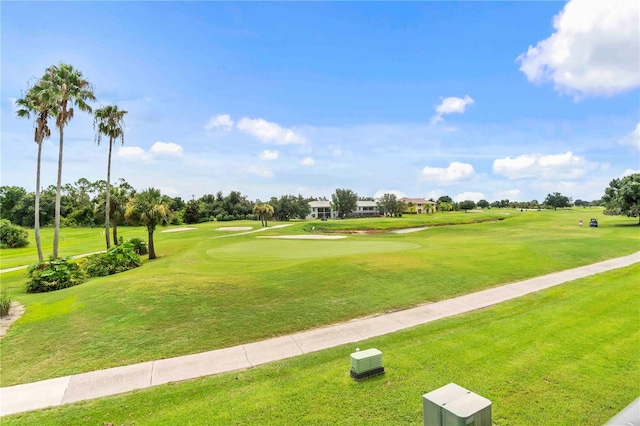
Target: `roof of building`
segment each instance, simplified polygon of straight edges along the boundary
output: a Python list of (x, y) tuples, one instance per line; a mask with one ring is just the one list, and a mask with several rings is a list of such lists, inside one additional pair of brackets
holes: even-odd
[(414, 198), (402, 197), (404, 198), (400, 198), (400, 200), (406, 203), (419, 204), (430, 204), (435, 205), (436, 203), (432, 201), (427, 200), (423, 198)]

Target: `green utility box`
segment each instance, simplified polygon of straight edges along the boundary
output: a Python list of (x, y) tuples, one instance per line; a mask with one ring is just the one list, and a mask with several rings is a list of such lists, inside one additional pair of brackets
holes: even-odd
[(423, 404), (424, 426), (492, 426), (491, 401), (464, 388), (454, 383), (450, 383), (423, 396)]
[(384, 368), (382, 362), (382, 352), (374, 348), (369, 349), (352, 353), (350, 357), (351, 363), (350, 375), (356, 380), (361, 380), (384, 373)]

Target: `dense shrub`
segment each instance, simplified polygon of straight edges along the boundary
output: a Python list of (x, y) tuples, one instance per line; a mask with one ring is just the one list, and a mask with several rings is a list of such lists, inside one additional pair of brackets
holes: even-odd
[(113, 246), (104, 253), (95, 254), (87, 257), (84, 266), (86, 272), (89, 277), (98, 277), (111, 275), (129, 270), (141, 266), (141, 261), (140, 256), (135, 252), (132, 243), (126, 243)]
[(27, 276), (29, 280), (27, 283), (27, 292), (33, 293), (53, 291), (70, 287), (83, 283), (86, 279), (85, 273), (79, 265), (70, 257), (59, 259), (51, 259), (48, 261), (35, 263), (29, 266)]
[(132, 247), (133, 251), (139, 255), (144, 255), (148, 254), (148, 247), (146, 242), (139, 238), (132, 238), (127, 242), (132, 245)]
[(11, 298), (7, 294), (5, 289), (1, 289), (3, 290), (0, 293), (0, 316), (4, 316), (8, 314), (10, 308), (11, 302)]
[(28, 233), (23, 229), (17, 226), (12, 224), (9, 220), (3, 219), (0, 222), (0, 247), (5, 248), (15, 248), (26, 247), (28, 244)]

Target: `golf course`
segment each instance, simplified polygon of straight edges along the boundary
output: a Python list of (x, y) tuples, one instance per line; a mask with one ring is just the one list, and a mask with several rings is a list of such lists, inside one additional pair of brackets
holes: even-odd
[[(384, 218), (274, 222), (264, 229), (258, 221), (208, 222), (188, 226), (195, 229), (157, 228), (154, 237), (158, 259), (144, 260), (141, 267), (50, 293), (26, 293), (25, 268), (1, 273), (2, 288), (26, 310), (1, 339), (0, 386), (5, 387), (97, 370), (231, 347), (370, 316), (404, 309), (639, 252), (640, 232), (637, 218), (603, 215), (601, 208), (573, 208), (555, 210), (492, 209), (470, 213), (451, 212)], [(221, 424), (422, 425), (422, 395), (453, 381), (491, 400), (495, 425), (602, 425), (640, 395), (640, 293), (638, 283), (640, 264), (570, 282), (482, 309), (357, 343), (360, 348), (376, 347), (383, 352), (386, 374), (358, 383), (349, 377), (349, 355), (357, 345), (345, 345), (251, 368), (58, 407), (2, 417), (2, 425), (118, 424), (129, 425)], [(104, 250), (104, 239), (99, 228), (66, 228), (61, 231), (60, 255), (73, 256)], [(34, 242), (25, 248), (0, 250), (1, 269), (28, 265), (37, 260)], [(146, 238), (145, 227), (120, 227), (123, 238)], [(579, 226), (579, 220), (593, 217), (598, 219), (599, 227)], [(52, 229), (41, 230), (44, 242), (51, 242)]]

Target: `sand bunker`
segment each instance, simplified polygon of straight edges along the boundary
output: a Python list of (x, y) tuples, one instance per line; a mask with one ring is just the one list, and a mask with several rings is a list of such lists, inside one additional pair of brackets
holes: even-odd
[(198, 229), (197, 228), (191, 227), (183, 227), (179, 228), (176, 228), (160, 231), (164, 233), (179, 232)]
[(284, 235), (282, 236), (258, 236), (257, 238), (283, 239), (307, 239), (328, 240), (343, 239), (347, 237), (343, 235)]
[(254, 229), (251, 227), (222, 227), (215, 230), (219, 231), (244, 231)]

